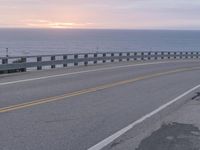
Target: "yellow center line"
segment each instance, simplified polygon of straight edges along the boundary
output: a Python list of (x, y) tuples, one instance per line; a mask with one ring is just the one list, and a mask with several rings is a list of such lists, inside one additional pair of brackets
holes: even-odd
[(146, 75), (139, 77), (137, 77), (132, 79), (124, 80), (108, 84), (101, 85), (96, 87), (85, 89), (78, 91), (70, 93), (68, 93), (61, 95), (52, 97), (40, 99), (38, 100), (34, 100), (30, 102), (27, 102), (19, 104), (13, 105), (6, 107), (0, 108), (0, 113), (8, 112), (20, 109), (31, 107), (37, 105), (38, 105), (55, 101), (62, 100), (68, 98), (77, 96), (81, 95), (98, 91), (103, 90), (114, 87), (131, 83), (135, 83), (134, 82), (143, 80), (152, 78), (161, 76), (166, 75), (183, 72), (188, 71), (196, 70), (200, 69), (200, 67), (194, 67), (190, 68), (184, 68), (173, 70), (168, 71), (164, 72), (160, 72), (152, 74)]

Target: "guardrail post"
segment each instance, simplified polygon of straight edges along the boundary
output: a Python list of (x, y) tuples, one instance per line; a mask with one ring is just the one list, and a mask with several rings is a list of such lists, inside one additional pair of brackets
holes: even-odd
[(75, 54), (74, 57), (74, 66), (78, 66), (78, 54)]
[[(2, 60), (2, 64), (8, 64), (8, 58), (3, 58)], [(3, 71), (3, 73), (8, 73), (8, 70), (4, 70), (6, 71)]]
[(148, 52), (148, 60), (151, 60), (151, 52)]
[[(42, 61), (42, 57), (37, 57), (37, 62), (41, 62)], [(37, 66), (37, 70), (42, 70), (42, 66)]]
[[(21, 59), (21, 63), (26, 63), (27, 61), (26, 57), (22, 57)], [(20, 71), (22, 72), (26, 72), (28, 70), (25, 68), (21, 68)]]
[[(51, 56), (51, 60), (52, 62), (55, 61), (55, 56)], [(51, 65), (51, 68), (55, 68), (56, 66), (55, 65)]]
[(116, 54), (112, 53), (111, 54), (111, 62), (114, 62), (115, 58), (114, 60), (114, 55)]
[(161, 52), (161, 59), (164, 59), (164, 52)]
[(2, 60), (2, 64), (8, 64), (8, 59), (7, 58), (3, 58)]
[(180, 52), (179, 55), (180, 55), (179, 58), (182, 59), (182, 54), (184, 53)]
[(94, 53), (94, 64), (97, 64), (97, 53)]
[(137, 52), (134, 52), (134, 59), (136, 62), (137, 58)]
[(191, 58), (194, 58), (194, 54), (195, 53), (191, 52)]
[(178, 58), (176, 56), (176, 54), (178, 53), (174, 52), (174, 59)]
[(200, 53), (196, 52), (196, 58), (199, 58), (199, 54)]
[(63, 61), (64, 59), (63, 67), (67, 67), (67, 55), (63, 55)]
[(142, 52), (141, 55), (141, 60), (144, 60), (144, 52)]
[(119, 53), (119, 62), (123, 61), (122, 60), (122, 53)]
[(159, 53), (155, 52), (155, 60), (159, 59), (158, 58), (158, 54)]
[(168, 59), (170, 59), (170, 52), (168, 52)]
[(88, 54), (85, 54), (84, 57), (85, 58), (84, 65), (87, 66), (88, 64), (88, 59), (87, 61), (88, 57)]
[(185, 57), (187, 60), (188, 56), (188, 52), (185, 53)]
[(127, 56), (127, 61), (130, 61), (130, 53), (128, 51)]
[(107, 53), (103, 53), (103, 63), (106, 63), (106, 58), (105, 60), (106, 54)]

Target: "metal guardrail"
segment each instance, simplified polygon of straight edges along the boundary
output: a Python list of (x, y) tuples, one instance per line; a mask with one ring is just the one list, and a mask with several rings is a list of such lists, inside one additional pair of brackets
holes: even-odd
[(144, 60), (154, 60), (175, 59), (188, 59), (188, 58), (192, 59), (196, 59), (200, 58), (200, 52), (169, 52), (165, 51), (159, 52), (148, 52), (142, 51), (144, 52), (120, 52), (98, 53), (90, 53), (70, 54), (48, 55), (29, 56), (9, 57), (0, 57), (0, 73), (16, 72), (19, 71), (24, 72), (28, 70), (26, 69), (33, 68), (37, 70), (41, 70), (46, 66), (50, 66), (50, 68), (55, 68), (59, 65), (62, 65), (59, 67), (76, 66), (82, 65), (86, 66), (90, 64), (104, 63), (109, 62), (131, 61)]

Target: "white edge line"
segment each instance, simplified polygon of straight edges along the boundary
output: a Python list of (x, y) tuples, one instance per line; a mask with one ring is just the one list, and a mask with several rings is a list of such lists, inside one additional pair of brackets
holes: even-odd
[(150, 65), (155, 64), (170, 63), (168, 62), (155, 62), (153, 63), (147, 63), (137, 64), (131, 65), (127, 65), (112, 67), (102, 68), (89, 70), (76, 72), (61, 74), (56, 75), (48, 76), (41, 77), (28, 79), (20, 80), (15, 81), (7, 82), (0, 83), (0, 85), (6, 85), (10, 84), (19, 83), (25, 82), (38, 80), (52, 78), (56, 77), (60, 77), (65, 76), (78, 74), (92, 72), (107, 70), (117, 69), (120, 68), (124, 68), (138, 66)]
[(185, 96), (189, 94), (199, 88), (200, 88), (200, 84), (182, 94), (169, 102), (161, 106), (155, 110), (148, 114), (147, 114), (134, 122), (122, 129), (118, 131), (112, 135), (107, 138), (103, 140), (97, 144), (89, 148), (88, 150), (100, 150), (108, 145), (118, 138), (131, 129), (137, 125), (143, 122), (147, 119), (158, 113), (167, 107), (171, 105), (179, 100)]
[(66, 76), (71, 75), (86, 73), (93, 72), (108, 70), (123, 68), (133, 67), (140, 66), (151, 65), (162, 64), (166, 63), (181, 62), (186, 62), (184, 61), (159, 61), (159, 62), (143, 63), (140, 64), (126, 65), (111, 67), (102, 68), (89, 70), (83, 71), (74, 72), (70, 73), (61, 74), (49, 76), (40, 77), (36, 78), (33, 78), (21, 80), (12, 81), (8, 82), (4, 82), (0, 83), (0, 86), (12, 84), (19, 83), (27, 82), (32, 81), (38, 80), (51, 78), (58, 77)]

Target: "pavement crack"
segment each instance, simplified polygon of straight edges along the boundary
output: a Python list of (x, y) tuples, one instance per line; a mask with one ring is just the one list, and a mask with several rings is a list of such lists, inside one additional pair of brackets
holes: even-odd
[(200, 92), (196, 92), (195, 96), (194, 96), (190, 99), (200, 101)]

